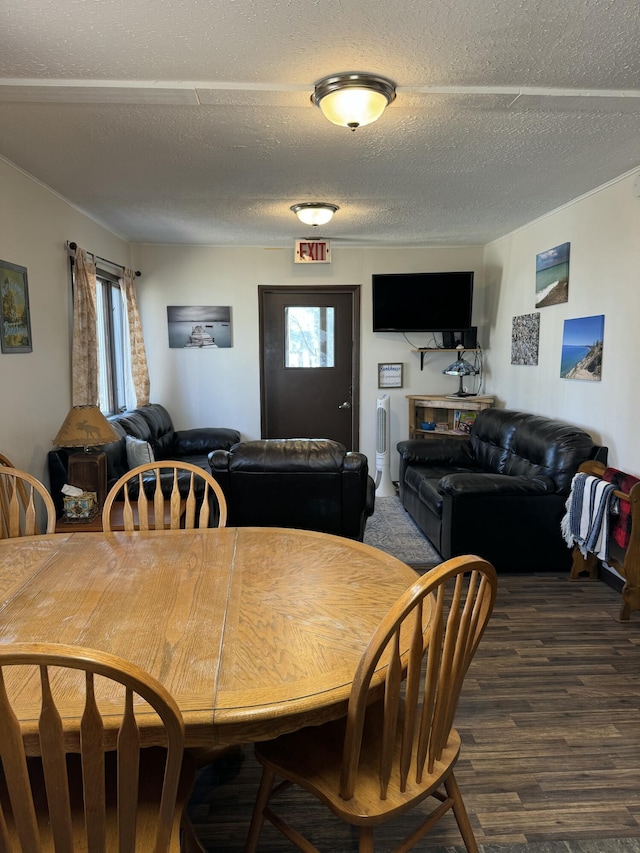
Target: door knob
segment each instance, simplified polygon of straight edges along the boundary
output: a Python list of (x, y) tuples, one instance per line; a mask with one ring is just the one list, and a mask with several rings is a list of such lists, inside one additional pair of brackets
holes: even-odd
[(338, 406), (338, 409), (351, 409), (351, 403), (347, 401), (344, 402)]

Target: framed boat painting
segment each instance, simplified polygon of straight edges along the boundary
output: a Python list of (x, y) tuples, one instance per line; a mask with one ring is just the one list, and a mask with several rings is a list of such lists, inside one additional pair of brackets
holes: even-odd
[(27, 353), (32, 351), (32, 344), (28, 292), (27, 271), (26, 267), (21, 266), (0, 260), (0, 346), (2, 353)]

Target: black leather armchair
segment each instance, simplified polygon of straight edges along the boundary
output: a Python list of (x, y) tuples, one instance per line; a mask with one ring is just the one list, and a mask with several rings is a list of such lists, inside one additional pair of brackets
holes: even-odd
[[(109, 420), (121, 438), (100, 448), (106, 453), (107, 469), (107, 491), (131, 467), (127, 461), (126, 440), (127, 435), (149, 443), (156, 460), (168, 460), (187, 461), (209, 470), (208, 456), (213, 449), (228, 448), (239, 441), (241, 436), (237, 430), (223, 427), (205, 427), (186, 430), (175, 430), (171, 416), (165, 407), (155, 402), (141, 407), (109, 416)], [(51, 491), (58, 515), (62, 515), (63, 501), (61, 488), (67, 481), (67, 476), (69, 449), (59, 448), (48, 452), (48, 463)], [(178, 479), (188, 482), (188, 478), (181, 474)], [(169, 477), (167, 489), (171, 490)]]
[(224, 491), (228, 509), (228, 526), (270, 526), (307, 529), (340, 535), (362, 541), (366, 520), (374, 511), (375, 485), (368, 473), (367, 457), (360, 453), (347, 451), (342, 444), (326, 439), (264, 439), (238, 443), (229, 450), (217, 450), (208, 455), (212, 473)]
[(513, 571), (569, 570), (572, 557), (562, 537), (560, 526), (573, 476), (582, 462), (593, 457), (606, 462), (607, 450), (593, 443), (592, 437), (582, 429), (550, 418), (520, 412), (490, 408), (479, 413), (467, 440), (449, 438), (402, 441), (396, 446), (400, 454), (399, 489), (401, 502), (444, 559), (468, 553), (477, 554), (492, 563), (498, 570)]

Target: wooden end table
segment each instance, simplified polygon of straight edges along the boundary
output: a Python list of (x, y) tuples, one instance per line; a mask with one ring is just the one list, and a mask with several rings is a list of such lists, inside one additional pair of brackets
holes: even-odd
[[(103, 532), (101, 510), (94, 518), (88, 521), (68, 521), (64, 516), (56, 521), (55, 533), (95, 532)], [(123, 515), (124, 511), (124, 502), (114, 502), (111, 509), (112, 530), (123, 531), (124, 527)], [(164, 517), (165, 525), (169, 527), (171, 516), (171, 508), (168, 502), (165, 507)], [(133, 505), (134, 522), (137, 529), (138, 523), (138, 513), (137, 506)], [(150, 523), (154, 523), (154, 508), (150, 505), (149, 514)], [(180, 507), (180, 516), (184, 514), (186, 506), (186, 501), (182, 499)]]

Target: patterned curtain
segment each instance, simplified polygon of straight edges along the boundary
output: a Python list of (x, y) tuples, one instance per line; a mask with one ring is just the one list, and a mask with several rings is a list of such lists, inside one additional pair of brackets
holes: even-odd
[(146, 355), (135, 289), (135, 275), (133, 271), (125, 268), (120, 284), (123, 297), (128, 328), (129, 358), (131, 373), (126, 378), (125, 398), (128, 409), (148, 404), (150, 395), (150, 385)]
[(99, 396), (98, 375), (98, 352), (96, 296), (96, 265), (88, 259), (86, 250), (77, 248), (75, 252), (74, 269), (73, 304), (72, 380), (72, 405), (97, 405)]

